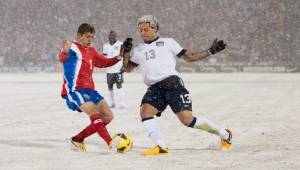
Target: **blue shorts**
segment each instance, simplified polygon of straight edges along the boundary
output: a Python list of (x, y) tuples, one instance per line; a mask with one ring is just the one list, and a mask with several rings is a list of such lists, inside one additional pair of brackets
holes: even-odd
[(160, 111), (157, 114), (157, 116), (160, 116), (161, 114), (166, 108), (169, 105), (174, 113), (175, 113), (186, 110), (192, 111), (192, 103), (191, 99), (189, 95), (189, 91), (185, 88), (182, 79), (177, 76), (171, 76), (151, 86), (147, 89), (147, 91), (142, 100), (141, 105), (146, 103), (151, 105)]
[(83, 89), (79, 89), (81, 90), (76, 90), (67, 94), (64, 98), (66, 99), (66, 103), (69, 109), (74, 111), (78, 111), (81, 112), (81, 110), (79, 108), (83, 103), (88, 102), (93, 102), (96, 106), (103, 98), (104, 100), (103, 96), (102, 96), (95, 90)]

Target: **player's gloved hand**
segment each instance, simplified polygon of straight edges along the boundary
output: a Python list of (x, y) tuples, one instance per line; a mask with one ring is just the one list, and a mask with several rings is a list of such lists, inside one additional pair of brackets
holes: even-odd
[(225, 49), (226, 45), (223, 40), (221, 40), (215, 39), (212, 44), (210, 48), (209, 47), (209, 51), (211, 54), (215, 54)]
[(123, 51), (124, 52), (130, 52), (133, 46), (133, 42), (132, 44), (133, 40), (133, 39), (129, 37), (130, 38), (126, 38), (126, 39), (123, 43), (121, 48)]

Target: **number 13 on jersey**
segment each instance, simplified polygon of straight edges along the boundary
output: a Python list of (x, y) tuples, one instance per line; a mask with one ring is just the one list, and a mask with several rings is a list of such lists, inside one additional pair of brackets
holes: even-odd
[(145, 52), (146, 60), (148, 60), (156, 58), (155, 52), (156, 51), (152, 49), (150, 50)]

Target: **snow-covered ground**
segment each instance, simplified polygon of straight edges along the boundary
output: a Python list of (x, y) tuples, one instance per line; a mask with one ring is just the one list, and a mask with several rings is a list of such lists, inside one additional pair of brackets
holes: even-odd
[[(157, 170), (174, 169), (281, 169), (300, 169), (300, 74), (180, 74), (192, 96), (194, 115), (199, 116), (204, 116), (234, 131), (233, 148), (229, 151), (221, 151), (216, 149), (217, 137), (201, 131), (187, 128), (181, 124), (169, 108), (164, 112), (162, 117), (158, 119), (162, 132), (171, 151), (171, 155), (148, 157), (141, 156), (141, 151), (153, 145), (145, 132), (139, 117), (139, 103), (147, 87), (142, 82), (141, 75), (134, 73), (125, 75), (124, 89), (126, 93), (127, 108), (123, 110), (113, 109), (115, 118), (108, 128), (111, 133), (127, 132), (132, 135), (134, 142), (133, 150), (126, 154), (111, 153), (101, 139), (96, 134), (86, 140), (91, 152), (85, 153), (74, 151), (65, 139), (78, 132), (88, 124), (89, 120), (85, 114), (69, 111), (60, 96), (62, 74), (0, 74), (0, 103), (1, 107), (0, 118), (0, 170), (18, 170), (22, 169), (35, 170), (97, 170), (102, 169), (135, 170), (153, 169)], [(106, 85), (105, 74), (94, 74), (97, 89), (108, 99), (108, 93)]]

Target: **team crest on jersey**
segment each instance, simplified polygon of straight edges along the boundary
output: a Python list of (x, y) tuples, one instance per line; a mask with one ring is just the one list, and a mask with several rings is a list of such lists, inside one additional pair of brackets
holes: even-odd
[(164, 46), (164, 42), (162, 41), (158, 41), (157, 43), (156, 41), (156, 46), (159, 47)]
[(83, 94), (83, 96), (85, 99), (89, 99), (91, 97), (87, 94)]

